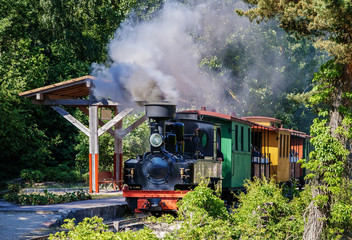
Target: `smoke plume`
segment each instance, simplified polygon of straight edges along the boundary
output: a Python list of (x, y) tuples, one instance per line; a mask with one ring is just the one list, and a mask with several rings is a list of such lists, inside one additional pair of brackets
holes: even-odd
[[(166, 100), (188, 108), (198, 108), (203, 105), (225, 113), (236, 112), (245, 115), (249, 112), (251, 114), (272, 115), (273, 107), (268, 105), (274, 103), (278, 97), (296, 79), (286, 81), (284, 72), (287, 61), (283, 58), (284, 54), (281, 45), (287, 45), (284, 32), (279, 29), (271, 30), (264, 24), (260, 25), (252, 24), (245, 18), (238, 17), (235, 13), (234, 9), (246, 7), (240, 1), (226, 0), (191, 0), (184, 3), (167, 0), (151, 20), (141, 21), (135, 21), (133, 17), (122, 23), (108, 46), (109, 64), (92, 64), (92, 75), (96, 77), (93, 93), (97, 99), (108, 99), (125, 104), (133, 104), (137, 101), (155, 101)], [(277, 37), (277, 44), (267, 43)]]
[(156, 101), (165, 100), (177, 103), (183, 99), (187, 99), (187, 96), (202, 97), (204, 92), (200, 93), (204, 85), (210, 86), (212, 81), (206, 76), (202, 75), (198, 65), (200, 57), (196, 50), (196, 44), (193, 40), (190, 34), (191, 29), (200, 24), (201, 16), (201, 6), (192, 10), (179, 3), (173, 2), (167, 2), (160, 12), (153, 20), (135, 24), (130, 21), (125, 22), (117, 31), (114, 38), (109, 45), (109, 56), (112, 62), (107, 68), (105, 65), (94, 64), (92, 75), (98, 77), (94, 84), (94, 96), (97, 98), (107, 98), (118, 102), (135, 101)]

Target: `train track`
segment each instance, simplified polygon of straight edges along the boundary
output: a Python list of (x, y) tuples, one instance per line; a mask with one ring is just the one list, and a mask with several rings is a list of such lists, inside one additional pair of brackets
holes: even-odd
[[(135, 229), (139, 229), (143, 227), (145, 223), (145, 220), (147, 216), (140, 216), (138, 217), (131, 218), (127, 219), (124, 219), (106, 223), (106, 224), (109, 228), (110, 231), (114, 231), (115, 232), (129, 230)], [(45, 240), (49, 238), (50, 236), (50, 234), (46, 234), (48, 235), (37, 236), (29, 238), (28, 240)], [(66, 230), (61, 230), (64, 231), (68, 231)]]

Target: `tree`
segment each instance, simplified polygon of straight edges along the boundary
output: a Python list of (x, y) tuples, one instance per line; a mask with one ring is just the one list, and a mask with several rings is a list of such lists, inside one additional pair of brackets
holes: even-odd
[[(323, 66), (315, 81), (317, 85), (314, 90), (313, 104), (318, 105), (320, 119), (316, 119), (311, 131), (315, 136), (314, 142), (316, 149), (313, 158), (306, 166), (314, 171), (311, 176), (313, 186), (312, 191), (313, 200), (310, 205), (308, 219), (305, 226), (304, 239), (320, 239), (324, 233), (324, 227), (329, 227), (329, 218), (332, 214), (336, 205), (336, 198), (340, 192), (339, 188), (347, 181), (350, 173), (351, 151), (351, 111), (352, 63), (352, 2), (347, 0), (334, 1), (330, 0), (299, 0), (295, 1), (287, 0), (276, 1), (266, 0), (244, 0), (251, 6), (248, 11), (237, 10), (238, 14), (246, 16), (251, 20), (259, 22), (273, 18), (279, 21), (282, 28), (300, 37), (306, 37), (313, 41), (315, 46), (328, 52), (334, 61)], [(322, 121), (323, 117), (329, 117)]]
[[(107, 1), (74, 1), (51, 0), (47, 1), (23, 0), (12, 2), (0, 0), (0, 142), (0, 151), (4, 153), (1, 163), (1, 180), (18, 177), (21, 169), (26, 168), (37, 168), (41, 166), (53, 166), (66, 162), (73, 166), (76, 153), (74, 147), (78, 131), (58, 114), (54, 114), (50, 108), (35, 106), (28, 100), (18, 96), (20, 92), (54, 83), (89, 74), (91, 62), (106, 61), (106, 46), (112, 36), (119, 25), (137, 4), (137, 0)], [(145, 5), (144, 12), (149, 9)]]

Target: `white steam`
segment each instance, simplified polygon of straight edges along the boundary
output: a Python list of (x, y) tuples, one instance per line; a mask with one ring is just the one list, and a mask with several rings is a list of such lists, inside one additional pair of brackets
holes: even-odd
[[(197, 108), (204, 105), (209, 109), (215, 108), (220, 112), (229, 113), (236, 112), (241, 115), (253, 114), (273, 116), (274, 104), (287, 87), (297, 84), (295, 78), (285, 79), (285, 67), (290, 65), (294, 62), (305, 60), (296, 54), (297, 60), (293, 61), (291, 56), (285, 58), (285, 48), (291, 44), (286, 39), (285, 33), (279, 29), (274, 30), (266, 23), (259, 25), (250, 23), (247, 18), (236, 16), (235, 9), (246, 8), (241, 1), (231, 0), (182, 0), (185, 4), (174, 2), (166, 1), (156, 16), (151, 21), (136, 22), (130, 19), (121, 25), (108, 47), (110, 63), (105, 65), (99, 64), (92, 64), (92, 75), (98, 78), (94, 82), (93, 95), (99, 99), (109, 99), (125, 104), (133, 104), (137, 101), (155, 101), (166, 100), (177, 104), (182, 107)], [(308, 78), (303, 76), (301, 83), (305, 84), (304, 80)]]
[(124, 23), (118, 30), (114, 38), (109, 45), (109, 56), (113, 63), (107, 67), (103, 65), (93, 64), (93, 70), (92, 75), (98, 77), (94, 82), (94, 96), (99, 99), (104, 98), (121, 102), (132, 101), (156, 101), (165, 100), (177, 103), (178, 101), (196, 93), (207, 83), (208, 87), (211, 81), (201, 74), (198, 64), (199, 62), (199, 56), (196, 51), (195, 44), (189, 33), (191, 28), (198, 25), (201, 18), (200, 12), (201, 7), (191, 10), (180, 4), (174, 3), (166, 3), (158, 16), (151, 21), (139, 23), (138, 25), (133, 25), (128, 22)]

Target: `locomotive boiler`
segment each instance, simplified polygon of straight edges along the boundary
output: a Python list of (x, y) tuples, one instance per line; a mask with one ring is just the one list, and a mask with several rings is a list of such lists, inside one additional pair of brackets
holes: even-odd
[(210, 180), (211, 184), (215, 184), (221, 180), (221, 162), (217, 161), (217, 144), (220, 140), (219, 131), (219, 126), (213, 123), (198, 120), (176, 117), (176, 106), (167, 102), (160, 102), (156, 103), (149, 103), (145, 105), (146, 114), (149, 120), (150, 130), (150, 135), (149, 139), (150, 147), (150, 151), (133, 159), (126, 160), (124, 164), (124, 185), (123, 194), (130, 208), (136, 212), (147, 211), (172, 211), (177, 209), (177, 201), (181, 198), (189, 191), (199, 184), (202, 178), (206, 178)]

